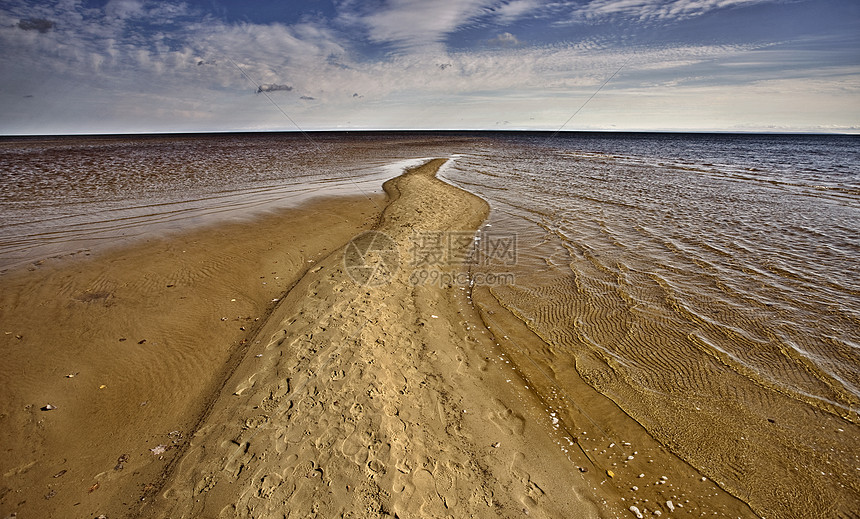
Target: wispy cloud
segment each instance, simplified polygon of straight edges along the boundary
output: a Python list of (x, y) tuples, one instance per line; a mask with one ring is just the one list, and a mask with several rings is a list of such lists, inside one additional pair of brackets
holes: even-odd
[(537, 14), (543, 11), (543, 5), (537, 0), (515, 0), (501, 4), (493, 10), (498, 17), (498, 22), (504, 24), (512, 22), (527, 15), (532, 13)]
[[(577, 32), (553, 44), (534, 44), (532, 35), (514, 21), (565, 13), (569, 20), (601, 20), (621, 16), (634, 20), (681, 20), (717, 10), (740, 7), (765, 0), (597, 0), (590, 2), (519, 0), (391, 0), (374, 9), (351, 1), (340, 2), (337, 16), (267, 23), (229, 22), (188, 4), (137, 0), (112, 0), (100, 8), (72, 0), (41, 3), (7, 0), (0, 8), (0, 91), (5, 127), (37, 127), (61, 112), (71, 122), (92, 117), (93, 106), (98, 106), (102, 119), (194, 129), (203, 125), (233, 128), (277, 128), (286, 125), (276, 110), (254, 93), (281, 93), (272, 97), (304, 126), (334, 127), (348, 120), (359, 126), (395, 125), (389, 121), (444, 126), (490, 126), (501, 120), (554, 128), (613, 73), (620, 71), (590, 105), (612, 115), (623, 97), (630, 110), (662, 100), (661, 110), (642, 109), (655, 120), (666, 120), (675, 105), (689, 111), (675, 118), (692, 120), (705, 111), (733, 113), (732, 96), (753, 99), (766, 95), (770, 107), (780, 99), (796, 100), (802, 95), (817, 96), (804, 88), (804, 78), (816, 77), (820, 88), (843, 102), (860, 91), (854, 78), (860, 71), (856, 58), (822, 61), (820, 50), (801, 52), (780, 42), (725, 44), (689, 42), (621, 47), (611, 35), (579, 37)], [(472, 46), (455, 51), (446, 44), (455, 33), (471, 30), (477, 35)], [(688, 104), (670, 102), (670, 97), (695, 99)], [(37, 96), (40, 102), (25, 105), (25, 96)], [(816, 104), (822, 110), (833, 108), (835, 101)], [(649, 127), (644, 115), (639, 127)], [(815, 41), (816, 49), (829, 40)], [(359, 52), (370, 45), (375, 52)]]
[(650, 19), (665, 20), (679, 20), (701, 15), (713, 10), (747, 6), (756, 4), (776, 2), (780, 0), (634, 0), (593, 0), (573, 9), (573, 16), (579, 18), (592, 19), (615, 15), (621, 15), (642, 20)]
[(413, 50), (441, 43), (447, 35), (471, 20), (487, 13), (487, 9), (495, 2), (484, 0), (392, 0), (383, 4), (380, 9), (360, 11), (353, 13), (342, 13), (343, 17), (363, 26), (372, 42), (390, 44), (395, 48), (403, 50)]
[(490, 24), (502, 26), (529, 15), (546, 16), (554, 12), (558, 5), (552, 6), (538, 0), (390, 0), (372, 9), (346, 3), (339, 17), (342, 22), (364, 28), (371, 42), (390, 45), (393, 50), (411, 52), (440, 46), (451, 34), (475, 24)]

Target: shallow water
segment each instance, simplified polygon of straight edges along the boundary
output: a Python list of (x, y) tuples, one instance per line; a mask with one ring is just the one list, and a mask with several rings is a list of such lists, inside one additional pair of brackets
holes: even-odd
[(517, 234), (517, 264), (504, 267), (517, 276), (515, 284), (492, 287), (493, 296), (557, 349), (575, 357), (581, 378), (609, 397), (670, 448), (766, 515), (790, 516), (798, 510), (842, 512), (856, 508), (860, 494), (860, 437), (857, 430), (860, 388), (860, 140), (853, 137), (687, 135), (575, 135), (548, 140), (543, 136), (510, 137), (492, 140), (461, 156), (444, 177), (485, 197), (492, 206), (491, 232)]
[(309, 138), (299, 134), (228, 134), (220, 135), (190, 135), (11, 138), (0, 139), (0, 268), (7, 268), (59, 254), (128, 242), (141, 237), (204, 224), (251, 216), (262, 211), (294, 206), (313, 197), (337, 195), (370, 195), (382, 193), (381, 182), (400, 173), (404, 165), (428, 150), (416, 150), (411, 139), (396, 138), (397, 146), (390, 146), (391, 136), (372, 134), (349, 136), (316, 133)]

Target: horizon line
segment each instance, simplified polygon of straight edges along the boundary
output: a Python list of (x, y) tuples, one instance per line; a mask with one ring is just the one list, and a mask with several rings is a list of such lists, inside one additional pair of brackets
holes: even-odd
[(103, 133), (92, 132), (70, 133), (20, 133), (0, 134), (0, 138), (81, 137), (125, 137), (205, 135), (252, 134), (293, 134), (312, 133), (316, 134), (331, 133), (496, 133), (574, 134), (678, 134), (719, 135), (786, 135), (809, 136), (860, 136), (860, 128), (843, 131), (795, 130), (674, 130), (670, 129), (650, 130), (633, 130), (603, 129), (578, 130), (526, 129), (453, 129), (382, 129), (360, 128), (335, 128), (310, 130), (290, 129), (254, 130), (244, 129), (218, 130), (160, 131), (107, 132)]

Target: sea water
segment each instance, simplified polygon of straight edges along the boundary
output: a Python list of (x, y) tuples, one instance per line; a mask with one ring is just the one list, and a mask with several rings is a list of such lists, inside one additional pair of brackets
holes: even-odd
[(492, 210), (489, 223), (497, 241), (507, 233), (516, 236), (516, 261), (505, 266), (487, 265), (485, 269), (510, 271), (516, 282), (490, 287), (492, 297), (514, 312), (552, 347), (538, 362), (553, 367), (558, 356), (572, 357), (581, 378), (607, 396), (671, 450), (759, 509), (782, 516), (811, 511), (838, 513), (853, 509), (860, 498), (860, 438), (857, 427), (860, 405), (860, 138), (849, 136), (623, 134), (520, 135), (489, 137), (461, 156), (443, 175), (448, 180), (489, 200)]
[(394, 149), (379, 144), (381, 136), (346, 136), (339, 134), (315, 134), (312, 138), (298, 133), (277, 134), (242, 134), (32, 137), (0, 138), (0, 268), (12, 267), (70, 251), (97, 249), (109, 244), (126, 243), (144, 236), (185, 229), (193, 226), (252, 216), (260, 212), (298, 204), (313, 197), (343, 195), (369, 196), (382, 193), (381, 183), (401, 172), (400, 161), (422, 156), (407, 144)]

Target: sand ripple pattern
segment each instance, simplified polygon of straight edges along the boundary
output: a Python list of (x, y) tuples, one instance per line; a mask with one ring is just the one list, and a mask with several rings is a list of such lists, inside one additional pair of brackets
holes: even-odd
[(822, 190), (805, 174), (748, 171), (736, 166), (687, 163), (653, 163), (640, 156), (586, 152), (550, 144), (516, 147), (464, 157), (448, 179), (462, 180), (491, 201), (494, 228), (518, 232), (519, 252), (515, 285), (492, 288), (493, 297), (516, 314), (548, 343), (576, 358), (576, 370), (591, 385), (615, 401), (662, 442), (766, 517), (794, 517), (807, 514), (850, 518), (860, 499), (860, 313), (857, 269), (860, 249), (855, 230), (860, 224), (857, 184)]

